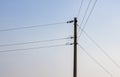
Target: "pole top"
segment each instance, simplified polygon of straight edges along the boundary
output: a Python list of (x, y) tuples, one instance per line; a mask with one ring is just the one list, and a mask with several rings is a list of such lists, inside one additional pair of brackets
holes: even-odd
[(74, 22), (77, 22), (77, 17), (74, 17)]
[(77, 17), (74, 17), (74, 22), (77, 23)]

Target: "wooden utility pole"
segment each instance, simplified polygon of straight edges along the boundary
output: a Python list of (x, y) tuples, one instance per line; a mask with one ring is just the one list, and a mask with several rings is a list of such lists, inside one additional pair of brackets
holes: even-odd
[(73, 61), (74, 59), (73, 63), (74, 61), (73, 66), (73, 77), (77, 77), (77, 18), (75, 16), (74, 21), (74, 56), (73, 59), (74, 57)]
[[(77, 18), (75, 16), (74, 20), (69, 21), (66, 23), (73, 23), (74, 21), (74, 42), (73, 45), (74, 43), (74, 48), (73, 61), (73, 77), (77, 77)], [(72, 44), (71, 43), (71, 45), (72, 45)]]

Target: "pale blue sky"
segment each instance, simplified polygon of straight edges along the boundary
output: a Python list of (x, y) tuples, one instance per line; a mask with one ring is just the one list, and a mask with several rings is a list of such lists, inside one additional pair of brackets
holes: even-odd
[[(73, 63), (72, 64), (73, 58), (73, 47), (71, 46), (62, 46), (64, 47), (48, 48), (39, 49), (24, 51), (18, 51), (14, 52), (0, 53), (0, 77), (72, 77), (72, 73), (73, 73), (72, 69)], [(81, 0), (0, 0), (0, 30), (12, 28), (16, 28), (20, 27), (37, 25), (53, 23), (59, 22), (63, 22), (71, 20), (77, 15)], [(87, 33), (93, 37), (106, 51), (119, 65), (120, 63), (120, 56), (119, 58), (120, 52), (120, 33), (120, 25), (120, 8), (120, 1), (118, 0), (98, 0), (98, 1), (94, 10), (89, 20), (85, 29)], [(61, 24), (59, 25), (40, 27), (36, 28), (19, 30), (0, 32), (0, 45), (5, 44), (20, 42), (32, 41), (39, 40), (47, 40), (51, 39), (68, 37), (73, 35), (73, 24)], [(78, 77), (111, 77), (93, 61), (78, 47)], [(90, 40), (84, 35), (82, 35), (82, 37), (79, 41), (80, 44), (96, 59), (114, 76), (112, 77), (120, 77), (120, 69), (115, 66)], [(35, 47), (40, 46), (60, 44), (65, 44), (68, 42), (72, 43), (72, 40), (62, 40), (64, 41), (60, 41), (45, 43), (33, 44), (21, 46), (0, 47), (0, 51), (5, 50), (9, 50), (23, 48)], [(89, 0), (85, 0), (78, 20), (80, 24), (81, 18), (83, 15), (87, 4)]]

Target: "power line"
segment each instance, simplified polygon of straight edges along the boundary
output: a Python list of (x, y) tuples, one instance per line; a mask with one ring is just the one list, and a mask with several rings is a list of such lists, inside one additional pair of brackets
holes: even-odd
[(53, 41), (57, 41), (62, 40), (69, 39), (71, 38), (61, 38), (57, 39), (52, 39), (48, 40), (36, 41), (32, 41), (20, 43), (16, 43), (6, 44), (0, 45), (0, 47), (12, 46), (17, 45), (22, 45), (35, 43), (48, 42)]
[(109, 61), (110, 59), (112, 63), (115, 64), (120, 70), (120, 66), (117, 62), (116, 64), (116, 60), (115, 62), (109, 54), (108, 56), (108, 54), (96, 41), (83, 30), (82, 30), (84, 33), (89, 39), (90, 40), (95, 44), (97, 48), (98, 48), (102, 51), (104, 55), (108, 57)]
[(79, 17), (81, 10), (84, 0), (82, 0), (80, 5), (78, 13), (77, 18)]
[[(89, 19), (94, 9), (97, 2), (97, 0), (95, 0), (95, 1), (91, 10), (85, 22), (85, 24), (84, 24), (82, 29), (84, 30)], [(82, 31), (81, 31), (78, 37), (78, 40), (82, 34)], [(79, 25), (79, 31), (81, 27)]]
[(17, 51), (30, 50), (36, 49), (47, 48), (51, 48), (56, 47), (65, 46), (67, 44), (59, 44), (57, 45), (51, 45), (47, 46), (35, 47), (22, 49), (18, 49), (10, 50), (6, 50), (0, 51), (1, 52), (10, 52)]
[[(80, 24), (81, 27), (83, 23), (88, 12), (88, 10), (92, 1), (93, 0), (89, 0), (89, 2), (84, 14), (84, 15)], [(79, 31), (78, 30), (78, 32), (79, 32)]]
[(39, 25), (30, 26), (26, 27), (28, 26), (25, 27), (13, 28), (0, 30), (0, 32), (7, 31), (19, 30), (23, 29), (27, 29), (40, 27), (47, 26), (55, 25), (67, 23), (65, 22), (60, 22), (56, 23), (47, 24)]
[(93, 57), (83, 48), (80, 44), (78, 44), (81, 49), (88, 55), (91, 59), (103, 69), (110, 77), (114, 77), (113, 76), (103, 65), (100, 64), (102, 63), (100, 63)]

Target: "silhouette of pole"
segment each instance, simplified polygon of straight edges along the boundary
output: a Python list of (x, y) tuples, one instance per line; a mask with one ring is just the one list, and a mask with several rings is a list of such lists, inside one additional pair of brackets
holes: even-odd
[[(73, 77), (77, 77), (77, 18), (75, 16), (74, 20), (68, 21), (66, 22), (69, 23), (73, 23), (74, 21), (74, 42), (73, 45), (74, 43), (74, 47), (73, 60)], [(72, 45), (72, 44), (71, 43), (71, 45)]]
[(73, 77), (77, 77), (77, 18), (75, 16), (74, 21), (74, 56), (73, 59), (74, 57), (73, 61), (74, 59), (73, 63), (74, 61), (73, 66)]

